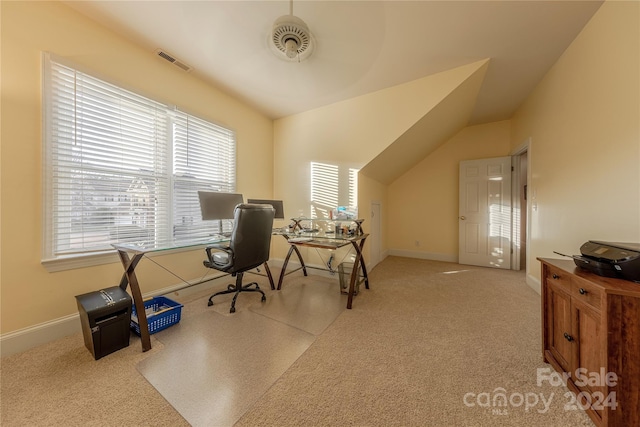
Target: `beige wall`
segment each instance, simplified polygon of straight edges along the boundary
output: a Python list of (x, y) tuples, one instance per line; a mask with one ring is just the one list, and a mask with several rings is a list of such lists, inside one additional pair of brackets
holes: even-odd
[[(351, 99), (277, 120), (274, 124), (274, 162), (275, 168), (274, 195), (284, 200), (287, 215), (296, 215), (301, 211), (308, 216), (310, 212), (310, 162), (320, 162), (334, 164), (342, 168), (361, 168), (398, 139), (469, 78), (486, 67), (486, 60), (471, 64)], [(382, 202), (382, 210), (386, 212), (386, 187), (375, 179), (365, 179), (361, 185), (358, 196), (359, 216), (365, 219), (364, 228), (368, 233), (371, 220), (369, 207), (372, 201)], [(380, 241), (382, 253), (387, 250), (384, 232)], [(307, 256), (313, 257), (316, 251), (310, 250)], [(364, 257), (368, 259), (367, 248)]]
[[(77, 313), (75, 295), (118, 284), (123, 269), (114, 254), (112, 264), (50, 273), (40, 264), (42, 239), (41, 130), (41, 52), (47, 50), (93, 71), (97, 76), (160, 101), (174, 104), (186, 111), (235, 130), (237, 134), (237, 190), (247, 195), (271, 196), (273, 186), (273, 122), (241, 103), (155, 56), (154, 52), (141, 49), (57, 2), (5, 2), (1, 3), (2, 51), (2, 88), (1, 226), (1, 332), (5, 334)], [(185, 279), (199, 278), (207, 271), (202, 265), (202, 250), (166, 256), (156, 259)], [(180, 283), (178, 279), (151, 263), (143, 261), (140, 265), (140, 280), (144, 293)]]
[(640, 53), (639, 2), (606, 1), (512, 119), (512, 142), (514, 147), (531, 137), (529, 160), (531, 180), (529, 186), (533, 208), (530, 213), (531, 239), (527, 262), (529, 273), (539, 281), (541, 268), (535, 257), (559, 257), (553, 251), (578, 255), (580, 245), (588, 240), (640, 242)]
[(466, 127), (445, 143), (417, 165), (391, 184), (388, 189), (389, 206), (388, 211), (388, 241), (393, 254), (421, 258), (434, 259), (446, 261), (457, 261), (458, 253), (458, 199), (459, 161), (466, 160), (507, 156), (510, 149), (510, 121), (502, 121), (488, 124)]
[[(77, 313), (74, 295), (117, 284), (122, 271), (114, 255), (112, 264), (52, 273), (47, 272), (40, 263), (42, 194), (41, 177), (41, 51), (50, 51), (82, 65), (102, 77), (153, 98), (178, 105), (186, 111), (236, 130), (238, 141), (238, 190), (248, 197), (274, 197), (284, 199), (287, 217), (309, 211), (309, 162), (332, 162), (343, 167), (361, 168), (431, 110), (478, 66), (432, 76), (273, 122), (234, 99), (119, 37), (57, 2), (5, 2), (0, 3), (2, 14), (2, 90), (1, 225), (1, 334), (5, 334)], [(511, 149), (531, 137), (530, 160), (531, 193), (535, 193), (537, 210), (530, 212), (531, 242), (528, 264), (531, 274), (539, 277), (536, 256), (553, 256), (552, 250), (576, 253), (580, 244), (589, 239), (640, 241), (640, 174), (638, 2), (606, 2), (512, 120), (465, 128), (389, 186), (361, 174), (358, 206), (367, 231), (370, 222), (370, 202), (382, 202), (380, 248), (383, 254), (392, 249), (412, 256), (445, 258), (457, 256), (457, 169), (459, 160), (507, 155)], [(200, 251), (165, 256), (156, 259), (182, 277), (192, 280), (205, 274)], [(143, 293), (173, 285), (180, 281), (148, 261), (139, 265)], [(272, 255), (281, 259), (288, 245), (279, 240)]]

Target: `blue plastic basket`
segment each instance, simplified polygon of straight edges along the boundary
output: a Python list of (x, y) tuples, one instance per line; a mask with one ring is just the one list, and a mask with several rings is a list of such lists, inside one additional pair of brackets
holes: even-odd
[[(179, 322), (181, 317), (181, 310), (183, 305), (163, 296), (158, 296), (144, 301), (145, 311), (147, 315), (149, 333), (153, 334)], [(140, 337), (140, 327), (138, 323), (136, 308), (133, 304), (132, 311), (132, 317), (130, 325), (132, 330)]]

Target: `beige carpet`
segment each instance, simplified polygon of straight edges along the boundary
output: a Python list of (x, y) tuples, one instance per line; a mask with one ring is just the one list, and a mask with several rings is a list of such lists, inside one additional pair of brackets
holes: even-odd
[(136, 363), (163, 350), (162, 344), (152, 337), (152, 350), (142, 354), (140, 340), (133, 335), (129, 346), (96, 361), (84, 345), (82, 334), (77, 334), (0, 360), (1, 404), (0, 423), (3, 427), (16, 426), (189, 426), (184, 419), (136, 370)]
[[(370, 273), (371, 287), (355, 298), (353, 310), (342, 310), (334, 321), (315, 337), (311, 345), (244, 413), (234, 426), (593, 426), (581, 410), (567, 410), (566, 388), (536, 383), (537, 368), (549, 368), (542, 362), (540, 330), (540, 297), (526, 285), (522, 273), (395, 257), (389, 257)], [(2, 426), (75, 425), (184, 425), (188, 424), (136, 370), (136, 365), (143, 365), (167, 352), (169, 345), (158, 340), (159, 333), (152, 337), (154, 349), (142, 354), (136, 338), (129, 347), (95, 362), (84, 346), (80, 334), (1, 360), (1, 422)], [(193, 299), (193, 313), (185, 313), (184, 324), (172, 328), (181, 328), (180, 337), (186, 339), (192, 334), (186, 329), (188, 316), (212, 315), (234, 318), (223, 313), (229, 307), (221, 302), (207, 309), (206, 298)], [(307, 286), (317, 282), (326, 283), (327, 278), (305, 277), (288, 276), (284, 286)], [(256, 295), (243, 295), (243, 310), (235, 314), (258, 315), (250, 299)], [(190, 366), (194, 371), (216, 369), (204, 358), (200, 365)], [(501, 392), (508, 398), (505, 407), (492, 405)], [(231, 410), (239, 404), (236, 398), (225, 403)], [(273, 319), (287, 329), (292, 326), (279, 319)], [(219, 348), (229, 347), (229, 342), (219, 342)], [(264, 364), (268, 364), (269, 354), (263, 354)], [(267, 299), (277, 292), (267, 290)], [(175, 369), (175, 360), (167, 369)], [(304, 334), (309, 332), (293, 327)]]

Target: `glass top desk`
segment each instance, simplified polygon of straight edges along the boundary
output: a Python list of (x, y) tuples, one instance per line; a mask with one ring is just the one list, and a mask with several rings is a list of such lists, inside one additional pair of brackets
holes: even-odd
[[(361, 226), (362, 220), (353, 220), (335, 221), (338, 222), (352, 222), (358, 224), (352, 234), (321, 231), (315, 230), (311, 231), (307, 231), (300, 225), (301, 221), (310, 220), (312, 219), (300, 218), (293, 219), (295, 225), (292, 230), (284, 229), (279, 230), (275, 229), (273, 234), (283, 236), (288, 242), (290, 247), (284, 261), (278, 282), (277, 289), (280, 290), (283, 282), (284, 276), (302, 269), (305, 276), (307, 276), (307, 267), (297, 246), (320, 248), (321, 249), (336, 249), (350, 245), (354, 248), (356, 255), (353, 268), (351, 273), (348, 294), (347, 309), (351, 309), (355, 290), (355, 285), (359, 275), (357, 271), (361, 270), (366, 289), (369, 289), (368, 275), (362, 253), (366, 238), (370, 235), (363, 232)], [(291, 256), (294, 252), (302, 266), (287, 272), (287, 266)]]
[[(112, 245), (117, 251), (124, 269), (119, 287), (125, 291), (130, 287), (136, 310), (138, 317), (142, 347), (143, 352), (151, 349), (150, 336), (148, 328), (148, 322), (141, 291), (135, 271), (136, 267), (140, 261), (147, 253), (168, 251), (178, 249), (198, 248), (229, 241), (229, 237), (220, 235), (215, 237), (196, 241), (184, 242), (161, 242), (153, 244), (147, 244), (125, 243)], [(272, 290), (275, 288), (271, 273), (266, 261), (264, 267)]]
[[(283, 264), (277, 287), (280, 291), (285, 274), (286, 275), (302, 269), (306, 277), (307, 275), (306, 266), (297, 246), (313, 247), (324, 249), (336, 249), (351, 244), (356, 253), (356, 258), (351, 275), (347, 304), (347, 308), (351, 310), (355, 288), (355, 284), (358, 279), (358, 270), (361, 269), (366, 289), (369, 289), (367, 270), (361, 253), (368, 234), (363, 233), (359, 221), (357, 229), (353, 235), (322, 232), (287, 231), (275, 229), (272, 234), (283, 236), (289, 243), (290, 247)], [(196, 241), (182, 242), (161, 242), (153, 244), (122, 243), (112, 245), (117, 251), (124, 270), (119, 286), (126, 291), (130, 287), (137, 313), (143, 351), (151, 350), (150, 335), (148, 329), (148, 323), (141, 291), (135, 270), (141, 259), (147, 254), (180, 249), (197, 248), (229, 241), (229, 237), (219, 235), (215, 237)], [(290, 257), (295, 252), (302, 266), (287, 273), (286, 270)], [(272, 291), (276, 289), (267, 261), (264, 266)], [(298, 219), (298, 224), (305, 219)]]

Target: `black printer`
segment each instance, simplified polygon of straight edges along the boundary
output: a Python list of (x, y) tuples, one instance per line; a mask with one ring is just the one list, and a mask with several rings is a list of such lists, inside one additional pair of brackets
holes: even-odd
[(581, 268), (591, 271), (601, 276), (620, 278), (640, 283), (640, 243), (625, 243), (593, 241), (589, 241), (580, 246), (581, 256), (576, 255), (572, 256), (576, 265)]

